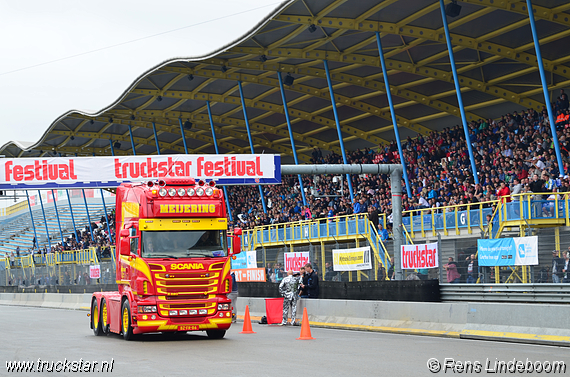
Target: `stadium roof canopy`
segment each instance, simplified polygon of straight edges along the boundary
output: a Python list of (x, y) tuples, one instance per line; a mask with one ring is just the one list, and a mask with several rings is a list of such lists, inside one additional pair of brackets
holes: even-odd
[[(189, 153), (215, 153), (206, 104), (210, 101), (220, 153), (250, 153), (237, 82), (242, 83), (256, 153), (280, 153), (288, 163), (292, 151), (276, 72), (294, 77), (294, 84), (285, 87), (294, 136), (300, 162), (307, 162), (314, 146), (341, 153), (323, 63), (326, 58), (330, 68), (345, 146), (348, 150), (390, 143), (394, 136), (374, 32), (380, 31), (401, 139), (461, 123), (438, 0), (291, 0), (283, 3), (248, 33), (231, 44), (203, 57), (172, 59), (146, 71), (115, 101), (96, 114), (71, 110), (52, 122), (39, 141), (33, 144), (6, 143), (0, 152), (8, 157), (29, 157), (76, 154), (81, 155), (111, 155), (111, 140), (116, 155), (133, 154), (128, 127), (132, 127), (137, 154), (156, 154), (152, 122), (156, 125), (161, 153), (185, 153), (178, 118), (184, 123)], [(463, 0), (459, 17), (448, 18), (466, 113), (468, 121), (499, 116), (505, 113), (528, 108), (542, 109), (544, 100), (525, 0)], [(535, 16), (549, 87), (553, 90), (570, 86), (570, 3), (566, 0), (534, 0)]]

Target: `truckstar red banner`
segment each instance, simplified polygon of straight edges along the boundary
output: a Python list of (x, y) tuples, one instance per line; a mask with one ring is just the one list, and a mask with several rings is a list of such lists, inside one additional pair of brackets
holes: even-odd
[(413, 245), (401, 245), (401, 269), (413, 269), (436, 268), (439, 266), (438, 261), (438, 244), (436, 243)]
[(281, 182), (280, 155), (180, 155), (101, 157), (64, 157), (0, 159), (0, 189), (24, 189), (39, 188), (46, 189), (61, 188), (116, 187), (122, 182), (134, 182), (178, 177), (213, 180), (220, 184), (236, 185), (245, 184), (275, 184)]

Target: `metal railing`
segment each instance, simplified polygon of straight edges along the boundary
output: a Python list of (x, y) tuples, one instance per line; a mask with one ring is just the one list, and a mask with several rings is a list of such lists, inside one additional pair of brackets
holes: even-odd
[[(474, 229), (479, 229), (488, 237), (485, 229), (489, 228), (487, 221), (487, 214), (492, 216), (492, 238), (495, 238), (500, 228), (501, 223), (507, 222), (540, 221), (544, 223), (552, 222), (553, 226), (562, 224), (570, 227), (569, 207), (570, 193), (559, 193), (555, 194), (551, 193), (527, 193), (510, 196), (510, 203), (503, 197), (501, 202), (497, 200), (478, 203), (466, 204), (432, 208), (416, 209), (403, 212), (403, 224), (412, 237), (427, 237), (430, 231), (434, 237), (438, 231), (447, 236), (453, 231), (457, 235), (461, 234), (461, 230), (466, 229), (470, 235)], [(546, 198), (553, 196), (550, 200)]]
[[(25, 286), (38, 286), (80, 284), (106, 284), (114, 282), (116, 264), (114, 253), (115, 246), (109, 249), (110, 255), (98, 256), (95, 248), (80, 250), (66, 251), (44, 254), (30, 254), (12, 259), (10, 257), (0, 258), (0, 286), (10, 286), (14, 285)], [(92, 280), (88, 278), (89, 274), (89, 266), (99, 265), (101, 269), (101, 278)]]
[(540, 303), (563, 304), (570, 304), (570, 291), (567, 284), (518, 284), (440, 284), (441, 294), (441, 301), (492, 302), (517, 302)]
[(339, 216), (332, 218), (325, 218), (275, 224), (257, 227), (243, 231), (242, 240), (242, 245), (248, 250), (252, 250), (257, 245), (264, 245), (268, 246), (274, 244), (280, 245), (294, 241), (332, 239), (341, 239), (352, 236), (362, 236), (370, 233), (370, 222), (365, 214)]

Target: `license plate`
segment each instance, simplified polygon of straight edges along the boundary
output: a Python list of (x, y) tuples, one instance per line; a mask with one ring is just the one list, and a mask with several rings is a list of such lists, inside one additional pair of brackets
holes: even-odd
[(180, 326), (178, 327), (178, 331), (194, 331), (199, 330), (199, 326), (197, 325), (189, 325), (185, 326)]

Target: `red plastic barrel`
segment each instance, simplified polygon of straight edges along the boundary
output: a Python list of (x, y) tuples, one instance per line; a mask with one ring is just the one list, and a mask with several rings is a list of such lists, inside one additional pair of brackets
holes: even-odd
[(282, 322), (283, 312), (283, 304), (284, 298), (265, 298), (266, 304), (266, 315), (268, 324), (274, 324)]

